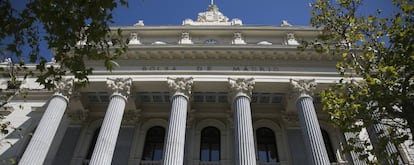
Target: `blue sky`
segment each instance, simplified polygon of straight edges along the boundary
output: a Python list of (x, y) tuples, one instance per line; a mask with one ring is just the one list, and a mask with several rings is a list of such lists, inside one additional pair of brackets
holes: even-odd
[[(220, 11), (230, 19), (237, 18), (241, 19), (245, 25), (280, 25), (282, 20), (286, 20), (293, 25), (306, 26), (310, 25), (310, 9), (309, 4), (313, 0), (214, 0), (214, 2), (220, 9)], [(141, 19), (144, 20), (145, 25), (181, 25), (183, 19), (189, 18), (196, 20), (197, 14), (202, 11), (205, 11), (211, 0), (129, 0), (129, 8), (122, 7), (115, 10), (115, 21), (114, 25), (132, 25)], [(364, 8), (360, 11), (363, 13), (369, 13), (374, 12), (377, 8), (381, 8), (386, 13), (391, 13), (391, 0), (365, 0)]]
[[(291, 24), (295, 26), (309, 26), (311, 17), (309, 4), (313, 0), (214, 0), (214, 2), (219, 8), (222, 13), (230, 19), (237, 18), (241, 19), (244, 25), (268, 25), (279, 26), (283, 20), (287, 20)], [(196, 20), (198, 12), (204, 12), (212, 0), (128, 0), (129, 4), (128, 8), (122, 6), (114, 10), (114, 21), (113, 26), (125, 26), (132, 25), (140, 20), (144, 20), (145, 26), (176, 25), (181, 25), (183, 20), (187, 18)], [(391, 0), (364, 0), (365, 4), (360, 11), (362, 14), (373, 13), (379, 8), (387, 15), (391, 14), (393, 9)], [(26, 0), (11, 0), (14, 7), (21, 10), (24, 6)], [(46, 42), (41, 45), (41, 53), (43, 56), (50, 57), (51, 53), (47, 48)]]

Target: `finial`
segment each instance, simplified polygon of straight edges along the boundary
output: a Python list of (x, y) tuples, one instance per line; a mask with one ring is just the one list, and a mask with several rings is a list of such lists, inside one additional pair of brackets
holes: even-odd
[(211, 5), (214, 5), (214, 0), (211, 0)]

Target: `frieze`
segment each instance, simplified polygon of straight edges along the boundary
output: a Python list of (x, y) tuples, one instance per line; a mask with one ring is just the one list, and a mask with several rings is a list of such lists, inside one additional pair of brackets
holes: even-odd
[(179, 70), (184, 70), (203, 71), (248, 71), (267, 72), (280, 71), (280, 68), (276, 66), (141, 66), (140, 69), (142, 71), (167, 71), (172, 70), (170, 71)]

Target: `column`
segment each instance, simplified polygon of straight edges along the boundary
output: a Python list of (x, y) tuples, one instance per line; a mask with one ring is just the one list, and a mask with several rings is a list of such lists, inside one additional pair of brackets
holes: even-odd
[(310, 80), (295, 80), (291, 79), (290, 81), (293, 89), (298, 95), (296, 102), (297, 109), (302, 132), (304, 139), (304, 141), (309, 163), (315, 165), (329, 165), (330, 163), (323, 139), (315, 109), (313, 103), (313, 99), (311, 96), (313, 91), (316, 87), (316, 83), (314, 79)]
[(235, 164), (240, 165), (256, 165), (256, 160), (253, 131), (252, 122), (250, 103), (253, 89), (255, 83), (253, 78), (249, 79), (235, 79), (229, 78), (229, 100), (232, 102), (234, 122), (234, 129), (235, 151)]
[(69, 97), (72, 93), (73, 81), (72, 79), (66, 79), (55, 83), (55, 93), (49, 101), (48, 105), (28, 145), (18, 165), (42, 165), (46, 157), (59, 125), (67, 107), (69, 101)]
[(130, 90), (132, 83), (132, 79), (130, 78), (122, 79), (124, 78), (110, 79), (108, 78), (107, 84), (114, 92), (110, 97), (110, 101), (98, 136), (92, 156), (90, 161), (90, 165), (111, 165), (112, 160), (117, 140), (118, 135), (122, 120), (123, 115), (127, 100), (127, 98), (130, 94)]
[(185, 138), (186, 126), (186, 121), (188, 104), (189, 98), (191, 94), (191, 90), (193, 82), (193, 78), (168, 78), (168, 84), (171, 91), (171, 95), (172, 105), (170, 114), (168, 130), (166, 143), (164, 149), (164, 158), (163, 165), (183, 165), (184, 159)]
[[(402, 159), (395, 144), (389, 142), (384, 145), (379, 143), (379, 139), (382, 138), (387, 138), (388, 135), (389, 137), (389, 133), (386, 125), (380, 123), (376, 124), (375, 124), (369, 128), (368, 129), (369, 139), (370, 139), (373, 146), (377, 150), (383, 151), (384, 156), (386, 154), (388, 157), (392, 157), (396, 155), (397, 157), (394, 161), (394, 159), (383, 160), (382, 158), (382, 164), (391, 164), (400, 165), (404, 164)], [(385, 122), (387, 121), (382, 121)]]
[[(361, 141), (357, 135), (356, 133), (350, 132), (346, 132), (345, 131), (344, 136), (347, 142), (348, 141), (352, 140), (355, 141), (356, 139), (356, 144), (353, 145), (356, 145), (362, 148), (363, 146), (362, 142)], [(359, 159), (359, 156), (362, 154), (354, 151), (351, 151), (349, 152), (352, 159), (352, 163), (355, 165), (366, 165), (365, 161)]]

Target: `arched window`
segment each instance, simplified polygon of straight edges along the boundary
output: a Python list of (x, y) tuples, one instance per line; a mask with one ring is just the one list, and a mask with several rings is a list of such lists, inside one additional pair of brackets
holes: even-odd
[(258, 158), (260, 162), (277, 162), (279, 161), (278, 156), (275, 138), (274, 132), (271, 129), (262, 127), (262, 128), (257, 129), (256, 134), (257, 142)]
[(92, 139), (89, 145), (89, 147), (87, 155), (85, 159), (88, 160), (90, 160), (94, 150), (97, 139), (99, 135), (100, 127), (98, 127), (94, 132)]
[(327, 150), (327, 152), (330, 162), (337, 162), (337, 161), (334, 150), (333, 149), (331, 141), (329, 137), (329, 136), (328, 132), (323, 129), (321, 129), (322, 134), (326, 150)]
[(153, 126), (155, 127), (150, 128), (147, 132), (145, 140), (145, 144), (143, 153), (142, 160), (153, 161), (157, 161), (162, 159), (163, 150), (164, 142), (165, 130), (163, 127), (157, 126)]
[(217, 128), (213, 127), (205, 127), (201, 132), (200, 154), (200, 160), (203, 161), (220, 161), (220, 132)]

